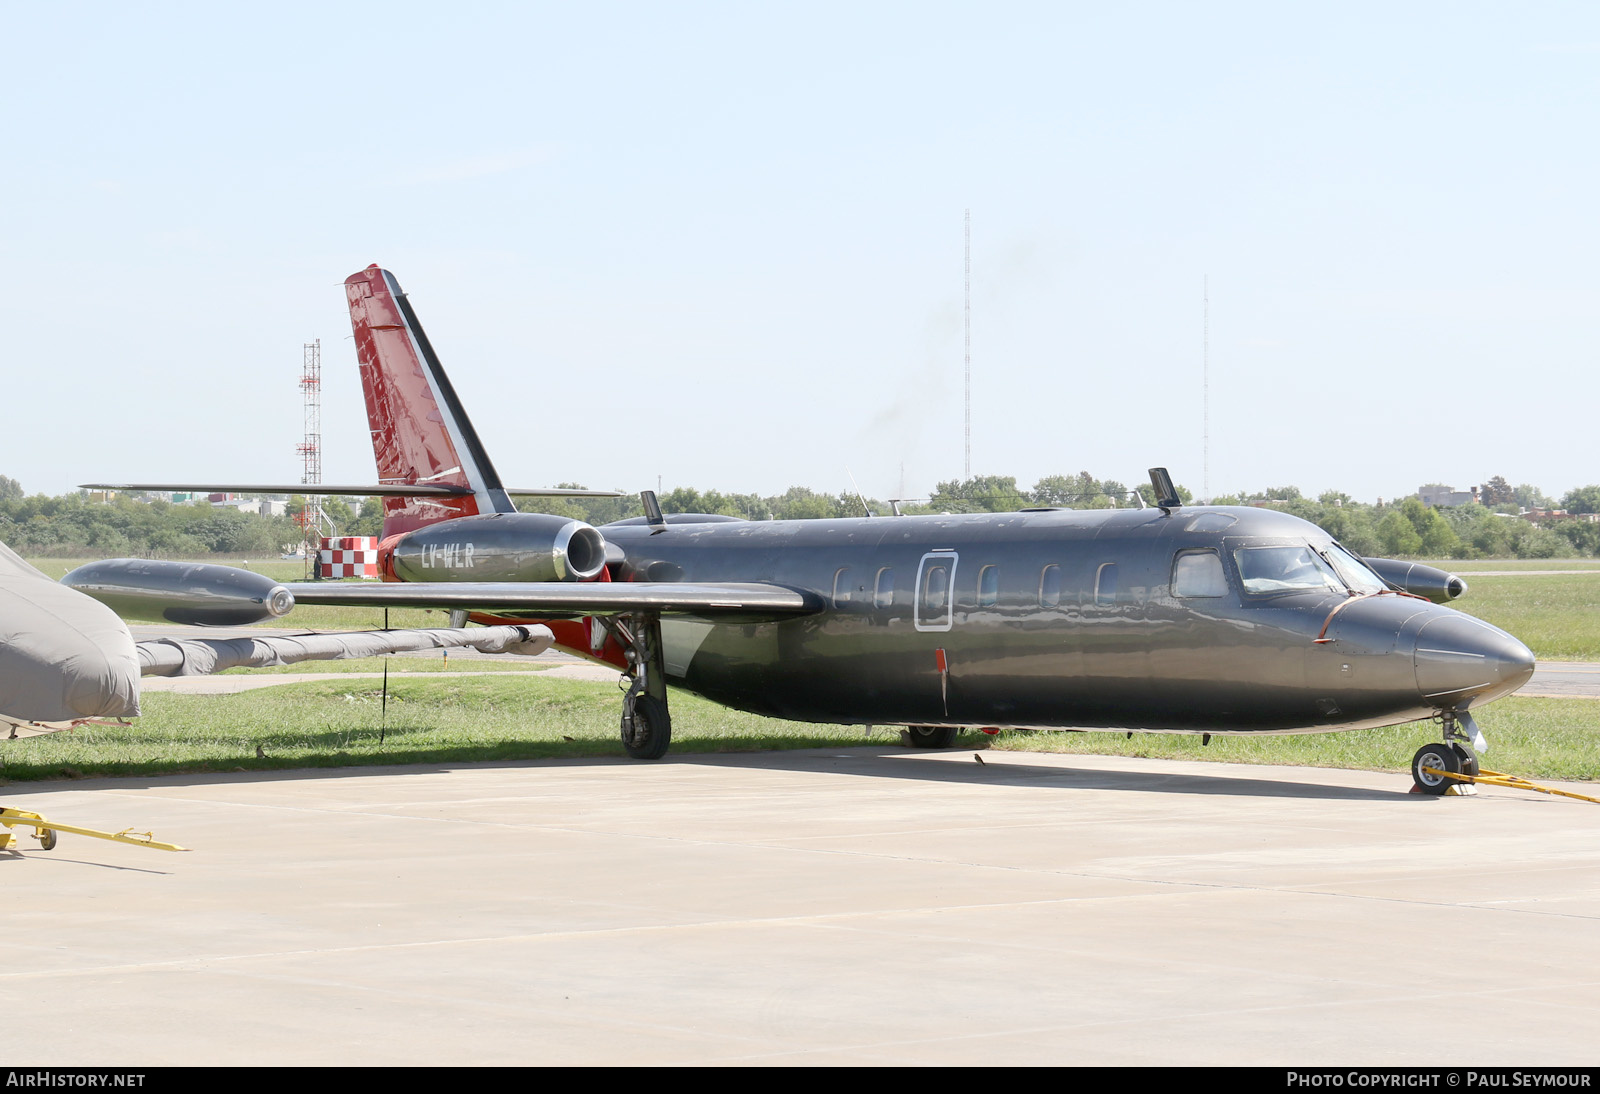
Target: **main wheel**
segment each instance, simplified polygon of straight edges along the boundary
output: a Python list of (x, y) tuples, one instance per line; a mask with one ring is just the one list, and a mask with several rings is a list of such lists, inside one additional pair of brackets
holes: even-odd
[(1467, 746), (1457, 741), (1450, 744), (1461, 759), (1461, 774), (1477, 777), (1480, 772), (1479, 760), (1475, 753)]
[(912, 746), (922, 748), (948, 748), (954, 744), (959, 729), (949, 726), (908, 726), (907, 730)]
[(630, 757), (638, 759), (660, 759), (667, 751), (670, 743), (671, 723), (668, 707), (665, 701), (642, 693), (634, 701), (631, 733), (625, 726), (622, 738), (624, 749)]
[(1442, 775), (1430, 774), (1423, 771), (1424, 767), (1452, 773), (1461, 773), (1463, 760), (1451, 745), (1440, 743), (1422, 746), (1413, 757), (1411, 768), (1416, 787), (1425, 794), (1441, 795), (1458, 781)]

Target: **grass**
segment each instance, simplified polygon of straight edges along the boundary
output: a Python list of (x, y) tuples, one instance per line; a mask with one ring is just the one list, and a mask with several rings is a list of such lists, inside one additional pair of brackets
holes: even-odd
[(329, 661), (308, 661), (266, 668), (240, 668), (228, 669), (215, 675), (255, 675), (383, 673), (386, 665), (391, 678), (404, 675), (446, 672), (497, 672), (539, 673), (556, 667), (555, 661), (542, 663), (523, 660), (497, 660), (492, 657), (458, 656), (452, 661), (440, 656), (441, 650), (386, 656)]
[[(202, 562), (244, 568), (263, 574), (279, 582), (299, 581), (305, 579), (305, 564), (300, 560), (260, 559), (242, 559), (235, 557), (204, 557), (186, 561)], [(89, 558), (29, 558), (25, 560), (53, 579), (58, 580), (71, 570), (94, 560)]]
[(1487, 559), (1465, 560), (1434, 560), (1426, 564), (1462, 575), (1484, 571), (1520, 571), (1583, 570), (1600, 571), (1600, 559), (1590, 558), (1572, 558), (1568, 559)]
[[(1137, 734), (1129, 740), (1123, 733), (1024, 733), (1006, 730), (993, 739), (995, 749), (1358, 769), (1371, 770), (1406, 770), (1420, 745), (1438, 740), (1438, 730), (1431, 722), (1417, 722), (1379, 729), (1333, 733), (1238, 737), (1214, 736), (1208, 746), (1192, 735)], [(1600, 778), (1600, 705), (1591, 700), (1512, 696), (1494, 703), (1475, 715), (1491, 745), (1481, 759), (1484, 767), (1527, 777), (1584, 780)]]
[[(7, 742), (0, 755), (6, 780), (156, 775), (201, 771), (243, 771), (395, 764), (437, 764), (624, 755), (618, 738), (619, 692), (615, 685), (582, 681), (476, 678), (434, 679), (390, 676), (387, 712), (382, 707), (380, 683), (372, 680), (328, 680), (215, 697), (152, 692), (143, 698), (144, 715), (129, 727), (89, 726), (72, 731)], [(869, 739), (860, 727), (834, 727), (777, 721), (722, 708), (689, 694), (673, 693), (674, 752), (736, 752), (898, 741), (898, 730), (878, 729)]]
[(1471, 580), (1471, 589), (1450, 605), (1500, 627), (1524, 641), (1541, 660), (1600, 661), (1600, 579), (1586, 575), (1553, 575), (1549, 576), (1476, 577)]
[[(617, 736), (618, 692), (612, 684), (525, 678), (439, 679), (391, 677), (386, 713), (377, 681), (331, 680), (216, 697), (158, 693), (145, 696), (145, 715), (130, 727), (95, 727), (9, 742), (0, 753), (5, 781), (111, 776), (346, 767), (383, 764), (449, 764), (624, 755)], [(1196, 736), (1083, 732), (962, 733), (957, 747), (1404, 771), (1418, 746), (1437, 739), (1437, 730), (1426, 722), (1377, 730), (1267, 737), (1214, 737), (1207, 747)], [(1525, 776), (1581, 780), (1600, 778), (1600, 728), (1595, 725), (1596, 704), (1586, 700), (1512, 697), (1493, 704), (1479, 717), (1493, 745), (1485, 766)], [(829, 726), (777, 721), (722, 708), (686, 693), (673, 692), (674, 754), (896, 744), (898, 727)]]

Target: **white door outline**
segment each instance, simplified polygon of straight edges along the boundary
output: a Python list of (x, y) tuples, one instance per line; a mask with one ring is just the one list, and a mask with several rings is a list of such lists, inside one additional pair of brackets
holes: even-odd
[[(951, 630), (954, 616), (955, 578), (959, 554), (951, 548), (926, 553), (921, 559), (913, 592), (914, 625), (916, 630), (927, 632), (942, 632)], [(948, 562), (948, 572), (946, 579), (945, 601), (940, 622), (923, 621), (922, 614), (926, 592), (924, 583), (930, 560), (937, 560), (940, 564)]]

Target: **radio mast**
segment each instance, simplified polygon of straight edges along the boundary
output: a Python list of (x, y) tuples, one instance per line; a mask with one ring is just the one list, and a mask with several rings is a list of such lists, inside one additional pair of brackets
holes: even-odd
[(970, 208), (965, 211), (964, 226), (964, 382), (965, 404), (964, 431), (964, 478), (970, 480), (971, 476), (970, 448), (971, 432), (971, 342), (970, 303), (971, 281)]
[(1208, 275), (1204, 275), (1203, 284), (1203, 489), (1205, 502), (1209, 504), (1211, 497), (1209, 486), (1209, 302)]
[[(302, 484), (313, 486), (320, 484), (322, 474), (320, 444), (320, 394), (321, 388), (320, 339), (303, 345), (303, 367), (299, 385), (303, 393), (304, 411), (304, 440), (297, 446), (302, 460)], [(321, 509), (321, 498), (307, 491), (306, 506), (300, 518), (302, 529), (307, 579), (314, 577), (318, 553), (320, 529), (324, 519)]]

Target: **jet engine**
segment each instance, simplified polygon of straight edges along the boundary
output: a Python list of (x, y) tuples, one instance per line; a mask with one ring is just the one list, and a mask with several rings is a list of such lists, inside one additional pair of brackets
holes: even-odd
[(1468, 588), (1467, 583), (1458, 576), (1421, 563), (1379, 558), (1364, 558), (1363, 561), (1387, 583), (1405, 592), (1442, 604), (1462, 595)]
[(383, 565), (399, 580), (410, 582), (535, 582), (584, 581), (598, 576), (606, 564), (606, 542), (599, 530), (579, 520), (548, 514), (523, 513), (496, 513), (447, 520), (408, 532), (383, 545), (388, 553)]
[(133, 559), (117, 559), (88, 563), (63, 576), (62, 583), (99, 600), (121, 616), (165, 620), (173, 623), (218, 626), (245, 626), (284, 615), (294, 607), (294, 595), (271, 578), (246, 570), (213, 564)]

